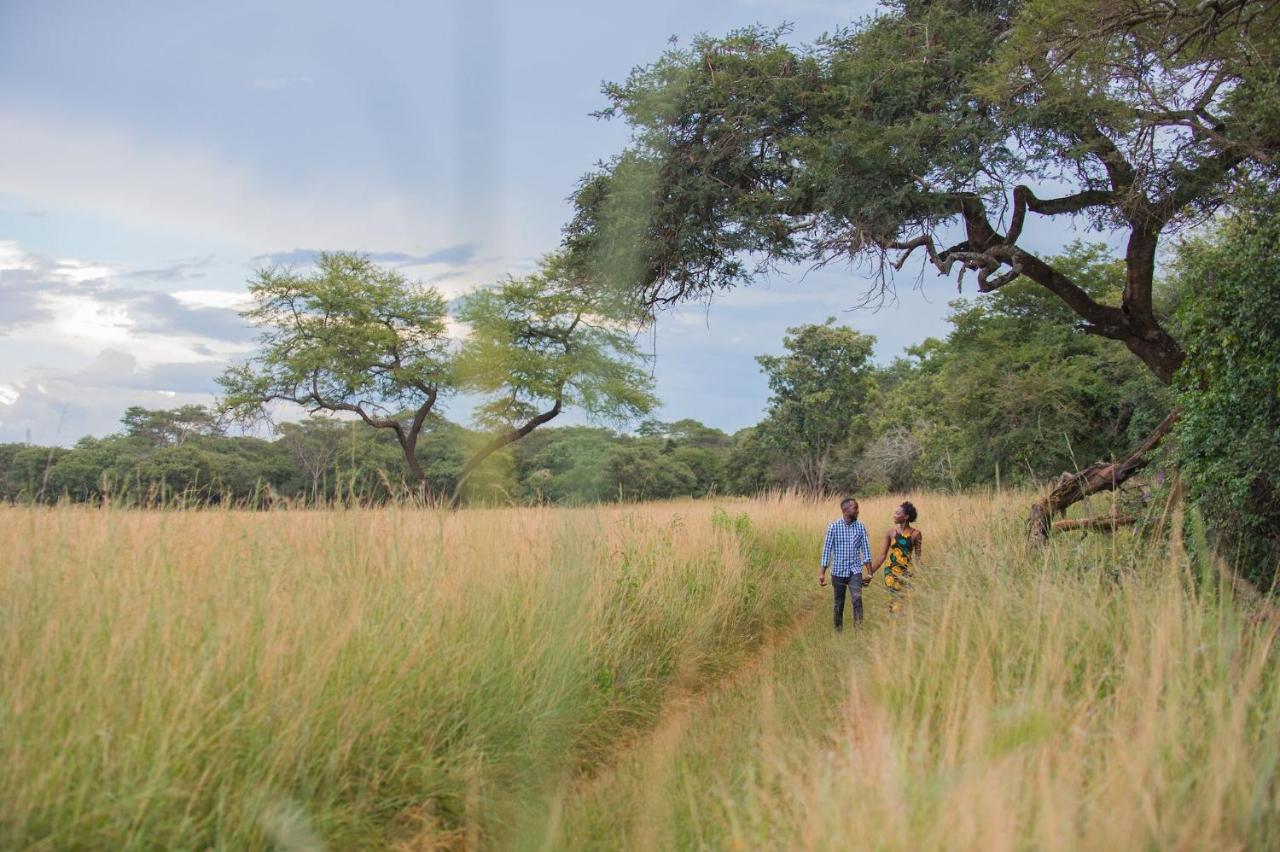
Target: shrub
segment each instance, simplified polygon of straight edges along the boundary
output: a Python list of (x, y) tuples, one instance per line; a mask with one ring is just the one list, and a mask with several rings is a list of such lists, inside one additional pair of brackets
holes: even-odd
[(1265, 588), (1273, 585), (1280, 556), (1280, 360), (1275, 356), (1280, 322), (1280, 207), (1274, 200), (1253, 205), (1226, 222), (1211, 237), (1188, 242), (1181, 248), (1175, 277), (1184, 296), (1177, 313), (1187, 358), (1174, 383), (1183, 413), (1177, 428), (1181, 463), (1190, 497), (1201, 508), (1217, 547), (1242, 575)]

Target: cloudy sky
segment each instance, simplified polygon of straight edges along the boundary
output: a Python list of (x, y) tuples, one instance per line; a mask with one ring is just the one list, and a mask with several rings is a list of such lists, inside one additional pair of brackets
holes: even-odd
[[(765, 0), (522, 3), (481, 0), (422, 2), (44, 2), (0, 2), (0, 439), (69, 444), (82, 435), (112, 432), (127, 404), (160, 407), (213, 400), (215, 374), (251, 349), (251, 335), (237, 316), (249, 274), (263, 262), (302, 262), (317, 249), (358, 249), (452, 295), (530, 268), (537, 256), (555, 248), (576, 179), (626, 142), (626, 128), (588, 115), (604, 103), (599, 86), (658, 56), (668, 42), (754, 23), (795, 22), (795, 40), (805, 41), (871, 11), (875, 3)], [(856, 269), (778, 275), (713, 304), (663, 316), (651, 340), (664, 419), (690, 416), (730, 430), (758, 421), (768, 393), (752, 356), (779, 351), (786, 327), (834, 316), (881, 339), (877, 357), (885, 361), (910, 343), (945, 331), (946, 304), (955, 287), (929, 280), (921, 292), (902, 285), (899, 303), (877, 312), (850, 311), (867, 285)]]

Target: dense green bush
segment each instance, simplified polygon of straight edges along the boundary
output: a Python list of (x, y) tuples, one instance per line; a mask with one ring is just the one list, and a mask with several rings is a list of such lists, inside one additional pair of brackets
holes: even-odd
[(1181, 465), (1191, 498), (1201, 509), (1220, 550), (1245, 577), (1266, 588), (1274, 584), (1280, 553), (1280, 300), (1280, 205), (1272, 199), (1236, 215), (1209, 237), (1188, 242), (1180, 250), (1175, 278), (1185, 296), (1177, 312), (1187, 358), (1174, 383), (1182, 413), (1177, 429)]

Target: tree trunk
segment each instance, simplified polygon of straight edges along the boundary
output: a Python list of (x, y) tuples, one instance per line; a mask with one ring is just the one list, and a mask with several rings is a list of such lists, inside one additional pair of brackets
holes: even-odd
[(1127, 526), (1136, 523), (1136, 518), (1129, 516), (1102, 516), (1092, 518), (1063, 520), (1053, 521), (1052, 526), (1053, 531), (1093, 530), (1110, 531), (1122, 526)]
[[(472, 456), (464, 465), (450, 500), (450, 507), (456, 509), (460, 504), (463, 485), (480, 465), (493, 453), (506, 446), (521, 439), (538, 427), (558, 416), (562, 409), (563, 397), (558, 395), (551, 408), (535, 416), (518, 428), (510, 429), (497, 435)], [(558, 390), (563, 394), (563, 382)]]
[(416, 456), (416, 435), (409, 437), (402, 437), (398, 435), (407, 464), (416, 485), (420, 488), (424, 486), (426, 481), (425, 472)]
[(1116, 461), (1095, 463), (1076, 474), (1064, 473), (1056, 482), (1046, 497), (1032, 505), (1027, 523), (1029, 541), (1038, 544), (1045, 544), (1054, 525), (1052, 521), (1053, 515), (1062, 513), (1071, 505), (1092, 494), (1107, 490), (1113, 490), (1145, 466), (1150, 461), (1148, 454), (1157, 447), (1177, 419), (1179, 413), (1175, 410), (1168, 415), (1154, 431), (1126, 456)]

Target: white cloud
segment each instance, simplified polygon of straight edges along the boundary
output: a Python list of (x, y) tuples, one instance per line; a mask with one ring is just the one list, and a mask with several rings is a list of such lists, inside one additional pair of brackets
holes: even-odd
[(103, 344), (121, 344), (129, 341), (134, 324), (125, 305), (105, 305), (97, 301), (91, 294), (69, 293), (45, 296), (43, 301), (54, 317), (52, 328), (57, 334), (76, 340), (81, 340), (96, 348)]
[[(94, 355), (106, 347), (122, 350), (145, 366), (162, 363), (224, 360), (244, 351), (252, 334), (234, 310), (248, 298), (244, 291), (180, 290), (181, 295), (127, 284), (129, 274), (113, 266), (76, 259), (52, 259), (25, 251), (19, 243), (8, 241), (0, 244), (0, 329), (6, 333), (0, 340), (0, 355), (17, 354), (28, 344), (59, 348), (79, 357)], [(0, 359), (0, 381), (16, 378), (11, 372), (17, 358)]]
[(201, 308), (219, 308), (240, 311), (251, 305), (252, 300), (247, 291), (210, 290), (206, 289), (194, 289), (192, 290), (175, 291), (170, 294), (181, 303), (187, 306)]
[(118, 430), (121, 413), (132, 404), (152, 408), (168, 408), (184, 404), (207, 404), (213, 401), (213, 377), (220, 370), (216, 363), (162, 364), (146, 369), (131, 354), (115, 349), (105, 349), (79, 368), (43, 367), (32, 370), (24, 378), (0, 386), (0, 441), (24, 440), (28, 432), (35, 443), (69, 445), (85, 434), (102, 435)]
[(0, 271), (27, 270), (31, 268), (29, 259), (18, 242), (10, 240), (0, 240)]
[(162, 233), (179, 233), (208, 241), (224, 240), (254, 253), (298, 245), (376, 249), (419, 245), (425, 237), (442, 244), (460, 242), (453, 219), (427, 211), (419, 198), (371, 194), (368, 185), (339, 179), (309, 182), (306, 190), (294, 191), (270, 187), (263, 177), (197, 146), (167, 146), (110, 127), (31, 113), (0, 111), (0, 192), (12, 193), (41, 208), (93, 213)]

